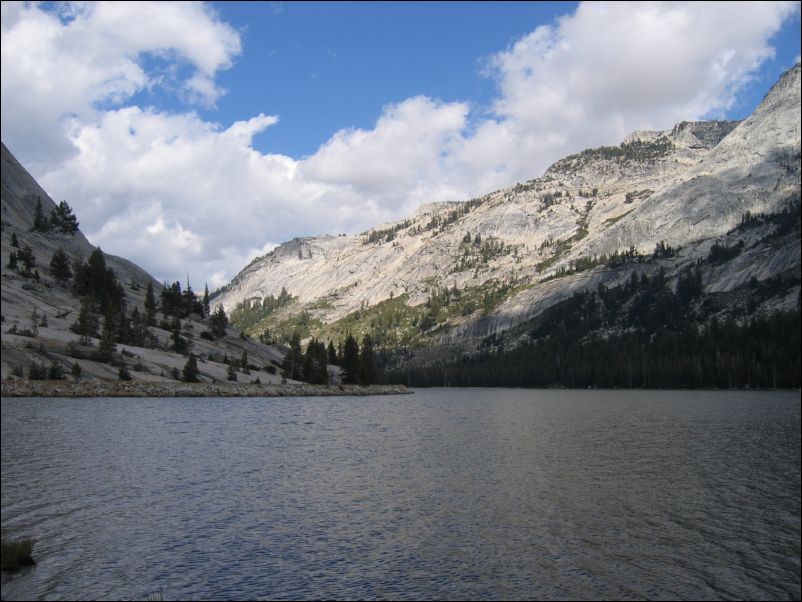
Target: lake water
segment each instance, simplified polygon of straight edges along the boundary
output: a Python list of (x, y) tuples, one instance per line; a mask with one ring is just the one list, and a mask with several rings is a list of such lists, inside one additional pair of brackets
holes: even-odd
[(800, 599), (800, 393), (437, 389), (389, 397), (264, 399), (2, 399), (2, 536), (33, 538), (37, 566), (3, 578), (2, 599), (141, 599), (161, 590), (165, 599), (680, 599)]

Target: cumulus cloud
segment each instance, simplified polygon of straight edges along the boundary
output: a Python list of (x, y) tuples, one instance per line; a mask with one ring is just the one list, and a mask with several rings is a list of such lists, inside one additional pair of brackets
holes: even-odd
[[(360, 231), (376, 223), (404, 217), (422, 202), (467, 198), (538, 176), (554, 159), (589, 146), (616, 143), (634, 129), (671, 127), (676, 121), (721, 115), (761, 63), (773, 55), (768, 39), (799, 6), (797, 2), (726, 3), (588, 3), (550, 25), (543, 25), (486, 60), (486, 73), (497, 81), (498, 93), (490, 108), (417, 96), (386, 106), (373, 128), (339, 130), (310, 157), (298, 158), (255, 151), (251, 139), (277, 123), (279, 116), (262, 114), (226, 127), (206, 121), (190, 110), (174, 113), (131, 104), (131, 97), (148, 87), (165, 86), (191, 105), (212, 106), (225, 93), (216, 82), (217, 73), (231, 67), (241, 50), (239, 34), (203, 3), (100, 3), (69, 5), (60, 14), (22, 3), (2, 4), (2, 124), (5, 143), (57, 199), (67, 198), (76, 209), (86, 235), (103, 249), (132, 259), (161, 279), (177, 279), (189, 272), (196, 288), (223, 285), (254, 257), (295, 235)], [(147, 59), (158, 59), (158, 70)]]
[(489, 141), (515, 140), (517, 144), (507, 145), (502, 162), (511, 177), (526, 177), (525, 170), (542, 170), (554, 159), (583, 148), (614, 143), (635, 129), (665, 129), (680, 121), (720, 116), (733, 104), (736, 94), (762, 62), (774, 54), (767, 40), (800, 5), (794, 2), (729, 3), (621, 2), (593, 2), (581, 4), (574, 13), (560, 18), (556, 24), (541, 26), (489, 60), (487, 72), (497, 79), (500, 93), (492, 108), (497, 119), (486, 124), (464, 150), (468, 158), (484, 151)]
[(383, 113), (372, 130), (352, 129), (338, 132), (301, 165), (300, 176), (305, 180), (341, 187), (393, 213), (413, 197), (417, 197), (413, 204), (456, 195), (464, 195), (466, 190), (460, 182), (453, 187), (449, 181), (449, 158), (464, 141), (462, 134), (467, 124), (468, 105), (464, 103), (444, 103), (420, 96), (384, 108)]
[(186, 81), (170, 82), (179, 87), (188, 100), (211, 106), (224, 91), (214, 84), (215, 73), (231, 66), (233, 59), (240, 51), (240, 35), (228, 25), (219, 21), (207, 5), (191, 2), (138, 2), (64, 3), (59, 12), (44, 11), (34, 3), (8, 2), (2, 3), (2, 121), (4, 138), (15, 141), (16, 152), (35, 158), (39, 165), (51, 167), (77, 151), (71, 143), (76, 124), (97, 122), (104, 107), (120, 105), (136, 93), (165, 79), (165, 73), (153, 79), (141, 65), (148, 56), (189, 64), (194, 71)]

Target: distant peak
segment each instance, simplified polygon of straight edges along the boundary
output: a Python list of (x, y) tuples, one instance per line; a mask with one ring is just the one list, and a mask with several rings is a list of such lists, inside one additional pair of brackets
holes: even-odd
[(670, 131), (640, 130), (630, 133), (622, 143), (627, 144), (637, 141), (650, 143), (659, 140), (662, 136), (669, 140), (678, 148), (704, 148), (709, 150), (713, 148), (738, 125), (739, 121), (682, 121), (674, 126)]
[(798, 96), (800, 88), (802, 84), (801, 71), (801, 64), (797, 63), (781, 75), (778, 80), (767, 93), (761, 104), (765, 103), (774, 97), (790, 93)]
[(456, 201), (435, 201), (422, 204), (416, 210), (414, 216), (419, 217), (431, 214), (436, 213), (444, 208), (453, 206), (460, 203)]

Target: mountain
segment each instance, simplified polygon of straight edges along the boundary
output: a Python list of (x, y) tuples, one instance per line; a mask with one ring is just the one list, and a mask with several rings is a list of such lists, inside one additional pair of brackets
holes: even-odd
[[(135, 264), (95, 249), (75, 226), (67, 203), (56, 204), (2, 145), (2, 379), (78, 370), (83, 378), (115, 379), (127, 371), (135, 381), (174, 381), (194, 354), (202, 381), (223, 381), (234, 371), (240, 381), (272, 382), (324, 368), (323, 345), (310, 345), (301, 363), (298, 337), (343, 343), (349, 333), (362, 343), (369, 336), (385, 378), (415, 384), (477, 384), (603, 386), (799, 386), (800, 223), (800, 65), (782, 75), (752, 115), (742, 122), (684, 122), (667, 131), (635, 131), (617, 146), (589, 149), (557, 161), (540, 177), (466, 202), (429, 202), (406, 220), (379, 225), (357, 236), (299, 237), (254, 260), (211, 299), (225, 308), (233, 324), (253, 337), (214, 322), (195, 297), (175, 282), (166, 289)], [(66, 276), (49, 265), (60, 249), (73, 275)], [(145, 292), (152, 286), (162, 311), (147, 313)], [(281, 371), (287, 350), (269, 343), (291, 342), (290, 375)], [(57, 216), (58, 227), (47, 227), (50, 214)]]
[[(464, 202), (437, 202), (422, 206), (406, 220), (379, 225), (357, 236), (324, 236), (295, 238), (253, 261), (214, 297), (248, 333), (283, 338), (296, 329), (302, 335), (342, 340), (346, 333), (368, 334), (392, 356), (388, 364), (424, 365), (481, 352), (492, 339), (514, 346), (529, 341), (533, 320), (578, 292), (620, 286), (635, 275), (665, 273), (665, 286), (675, 290), (689, 269), (698, 269), (704, 295), (716, 295), (717, 310), (698, 319), (699, 328), (712, 318), (740, 320), (778, 310), (793, 310), (799, 303), (800, 252), (798, 218), (800, 191), (800, 65), (784, 73), (750, 117), (742, 122), (683, 122), (668, 131), (635, 131), (618, 146), (589, 149), (557, 161), (538, 178)], [(750, 294), (750, 285), (781, 281), (770, 296)], [(284, 290), (283, 303), (274, 302)]]
[[(221, 336), (210, 336), (210, 319), (191, 312), (178, 318), (156, 314), (152, 326), (145, 323), (145, 300), (148, 287), (152, 287), (158, 301), (164, 288), (144, 270), (127, 260), (100, 252), (93, 247), (79, 229), (52, 227), (34, 229), (38, 205), (45, 222), (58, 207), (2, 143), (0, 256), (2, 261), (2, 379), (25, 376), (45, 377), (52, 368), (54, 375), (67, 374), (78, 365), (82, 379), (117, 379), (124, 365), (133, 381), (166, 382), (175, 380), (174, 369), (181, 375), (190, 353), (196, 356), (201, 381), (226, 381), (230, 364), (237, 364), (247, 352), (249, 370), (236, 365), (239, 382), (277, 382), (282, 379), (277, 366), (281, 364), (283, 353), (278, 349), (241, 336), (238, 330), (230, 328)], [(58, 250), (63, 250), (71, 276), (58, 278), (49, 265)], [(83, 315), (90, 318), (84, 336), (72, 331), (81, 318), (86, 296), (94, 296), (95, 310)], [(78, 271), (100, 276), (100, 282), (85, 282), (83, 294), (77, 294)], [(29, 267), (20, 259), (30, 249)], [(115, 303), (106, 302), (105, 294), (116, 297)], [(183, 350), (176, 353), (176, 339)], [(97, 268), (93, 273), (87, 267), (91, 264)], [(110, 279), (105, 269), (114, 273)]]

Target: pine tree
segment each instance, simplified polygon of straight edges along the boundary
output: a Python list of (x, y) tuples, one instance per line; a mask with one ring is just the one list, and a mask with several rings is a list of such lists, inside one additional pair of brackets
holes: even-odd
[(210, 315), (210, 300), (209, 295), (208, 284), (205, 284), (203, 300), (202, 299), (203, 311), (204, 316)]
[(190, 314), (194, 313), (199, 314), (202, 318), (204, 315), (204, 309), (201, 301), (196, 296), (189, 282), (189, 276), (187, 276), (187, 288), (181, 296), (182, 314), (183, 317), (189, 317)]
[(64, 380), (65, 376), (63, 368), (61, 364), (53, 360), (48, 370), (48, 380)]
[(227, 371), (227, 379), (230, 381), (237, 381), (237, 373), (235, 368), (233, 365), (229, 365)]
[(153, 284), (149, 281), (147, 286), (144, 304), (146, 319), (147, 326), (155, 326), (156, 322), (157, 306), (155, 297)]
[(186, 317), (183, 308), (183, 295), (180, 282), (176, 281), (169, 285), (165, 282), (161, 295), (161, 307), (166, 320), (168, 316)]
[(328, 362), (327, 363), (328, 356), (325, 344), (321, 341), (315, 340), (314, 349), (316, 365), (318, 372), (316, 381), (322, 384), (328, 384), (329, 380), (329, 375), (327, 366)]
[(124, 309), (117, 314), (116, 323), (117, 329), (115, 333), (115, 341), (123, 343), (129, 343), (132, 341), (133, 335), (132, 319), (127, 316)]
[(63, 248), (59, 248), (54, 254), (50, 262), (50, 269), (53, 276), (59, 282), (64, 283), (72, 277), (72, 272), (69, 260)]
[(343, 382), (347, 384), (358, 384), (360, 375), (360, 361), (359, 346), (355, 338), (350, 333), (346, 339), (341, 363), (343, 370)]
[(16, 233), (12, 233), (10, 245), (16, 248), (20, 248), (20, 246)]
[(140, 346), (145, 346), (147, 342), (146, 331), (145, 329), (146, 323), (136, 306), (132, 310), (130, 321), (130, 331), (128, 334), (128, 339), (133, 345)]
[(294, 331), (291, 338), (289, 350), (285, 356), (283, 362), (282, 367), (287, 378), (295, 380), (301, 380), (303, 376), (302, 372), (303, 368), (303, 356), (301, 348), (300, 335), (297, 331)]
[(18, 261), (22, 263), (23, 273), (29, 275), (30, 275), (36, 264), (36, 259), (30, 246), (26, 245), (19, 251), (15, 253)]
[(375, 374), (376, 370), (375, 365), (375, 359), (372, 339), (368, 334), (363, 339), (360, 361), (360, 384), (367, 385), (375, 383)]
[(77, 321), (71, 327), (72, 331), (80, 335), (80, 343), (84, 345), (90, 344), (90, 337), (97, 335), (98, 323), (98, 319), (96, 313), (96, 306), (93, 300), (89, 297), (84, 297), (81, 303), (81, 307)]
[(328, 382), (327, 359), (326, 345), (314, 338), (308, 345), (303, 358), (303, 380), (312, 384), (325, 384)]
[(181, 328), (181, 322), (179, 318), (175, 317), (171, 325), (172, 337), (173, 344), (172, 349), (177, 353), (183, 354), (188, 349), (188, 342), (181, 335), (182, 331)]
[(117, 279), (113, 270), (107, 266), (102, 250), (98, 247), (91, 254), (86, 263), (77, 265), (73, 271), (75, 291), (78, 296), (89, 296), (96, 302), (101, 314), (116, 313), (125, 309), (125, 291)]
[(51, 211), (50, 222), (50, 226), (60, 232), (65, 233), (74, 234), (78, 229), (78, 221), (69, 204), (63, 200)]
[(103, 326), (97, 351), (95, 355), (96, 360), (102, 362), (110, 362), (113, 358), (116, 351), (116, 340), (117, 322), (116, 318), (112, 312), (107, 312), (103, 321)]
[(199, 382), (199, 370), (198, 366), (197, 361), (194, 355), (190, 355), (183, 369), (183, 380), (186, 382)]
[(243, 350), (240, 362), (241, 367), (243, 374), (250, 374), (250, 370), (248, 366), (248, 358), (247, 351)]
[(211, 317), (211, 333), (217, 338), (221, 338), (225, 336), (228, 325), (228, 318), (222, 305), (219, 305)]
[(37, 197), (37, 201), (35, 205), (33, 227), (32, 225), (31, 231), (46, 233), (50, 230), (50, 223), (47, 217), (45, 216), (43, 211), (41, 197)]
[(337, 352), (331, 340), (329, 340), (327, 351), (327, 363), (334, 365), (338, 365), (338, 361)]
[(314, 354), (310, 344), (302, 358), (302, 381), (312, 384), (316, 384), (317, 370), (315, 363)]

